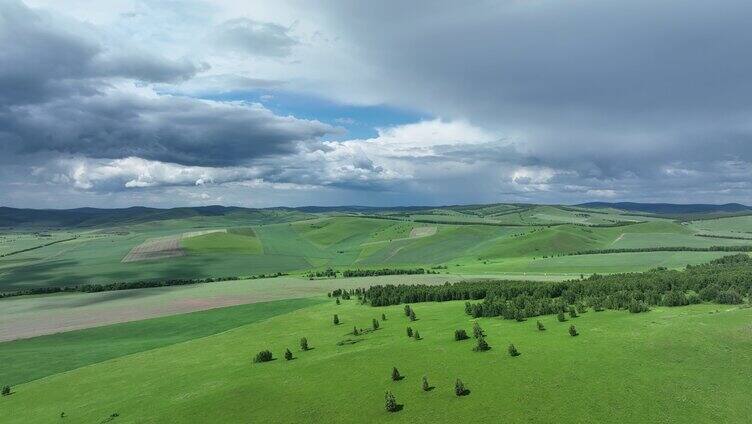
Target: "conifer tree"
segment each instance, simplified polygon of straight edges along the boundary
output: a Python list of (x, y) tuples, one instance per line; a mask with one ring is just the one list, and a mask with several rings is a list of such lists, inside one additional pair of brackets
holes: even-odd
[(465, 387), (463, 382), (459, 379), (457, 379), (455, 383), (454, 391), (456, 396), (463, 396), (467, 394), (467, 390)]
[(300, 339), (300, 344), (301, 350), (305, 351), (309, 350), (308, 342), (307, 338), (304, 337)]
[(333, 321), (334, 325), (339, 325), (340, 321), (337, 314), (334, 314)]
[(481, 337), (477, 339), (477, 344), (473, 349), (474, 351), (479, 352), (487, 351), (491, 349), (487, 342), (486, 343), (485, 337)]
[(11, 391), (11, 387), (8, 385), (4, 385), (0, 393), (2, 396), (6, 396), (10, 395)]
[(409, 317), (410, 321), (416, 321), (416, 316), (413, 309), (411, 307)]
[(372, 326), (373, 330), (378, 330), (379, 328), (379, 321), (374, 318), (372, 321)]
[(354, 326), (352, 334), (355, 336), (358, 336), (359, 334), (359, 330), (358, 332), (357, 326)]
[(405, 305), (404, 308), (405, 316), (410, 316), (411, 309), (410, 305)]
[(336, 298), (336, 305), (340, 305), (341, 303), (339, 298)]
[(557, 314), (557, 318), (559, 322), (565, 322), (566, 320), (566, 318), (563, 311), (562, 313), (561, 311)]
[(385, 395), (385, 407), (386, 411), (391, 412), (397, 412), (399, 408), (398, 407), (395, 396), (389, 391), (387, 391)]
[(409, 337), (413, 337), (413, 330), (412, 328), (408, 326), (406, 332), (407, 332), (407, 336)]
[(403, 378), (396, 367), (393, 367), (392, 374), (391, 372), (391, 377), (392, 381), (398, 381), (402, 379)]
[(579, 334), (575, 326), (573, 325), (572, 324), (569, 328), (569, 334), (574, 337), (574, 336), (578, 336)]
[(386, 321), (387, 319), (385, 314), (383, 312), (381, 317), (382, 319), (382, 321)]
[(423, 391), (428, 391), (430, 390), (430, 386), (429, 384), (426, 376), (423, 376), (422, 381), (422, 386), (421, 386)]
[(574, 318), (578, 317), (577, 311), (576, 311), (575, 307), (570, 307), (569, 312), (569, 314), (571, 318)]
[(515, 357), (521, 355), (513, 344), (510, 344), (508, 348), (508, 352), (510, 356)]
[(546, 329), (541, 321), (537, 321), (537, 328), (539, 331), (543, 331)]
[(293, 355), (291, 351), (288, 349), (287, 348), (284, 354), (285, 359), (288, 360), (288, 361), (293, 359)]
[(473, 337), (477, 339), (485, 337), (485, 333), (477, 322), (474, 322), (473, 327)]
[(419, 332), (416, 330), (415, 329), (414, 335), (414, 339), (416, 340), (420, 340), (421, 338)]

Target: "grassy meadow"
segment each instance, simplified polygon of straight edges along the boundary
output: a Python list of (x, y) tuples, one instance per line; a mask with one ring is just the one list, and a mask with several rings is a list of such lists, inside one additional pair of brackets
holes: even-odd
[[(354, 422), (416, 422), (459, 421), (550, 422), (552, 416), (563, 422), (745, 422), (752, 413), (747, 397), (752, 387), (752, 339), (749, 332), (752, 309), (708, 304), (674, 308), (656, 308), (648, 313), (630, 314), (624, 311), (588, 312), (561, 324), (552, 315), (539, 318), (547, 330), (537, 331), (534, 318), (521, 323), (493, 318), (478, 319), (492, 350), (473, 353), (474, 340), (453, 341), (453, 331), (462, 328), (471, 333), (472, 320), (463, 312), (463, 302), (414, 304), (418, 320), (410, 323), (400, 306), (376, 308), (344, 300), (340, 306), (327, 298), (324, 303), (272, 316), (215, 334), (127, 355), (72, 370), (14, 386), (12, 395), (0, 399), (0, 421), (7, 423), (45, 423), (57, 420), (64, 411), (67, 422), (101, 422), (116, 413), (116, 423), (227, 422)], [(391, 390), (404, 409), (392, 415), (384, 411), (384, 391)], [(353, 326), (369, 328), (373, 318), (379, 319), (381, 329), (358, 336), (349, 335)], [(253, 354), (269, 348), (277, 359), (268, 363), (252, 364)], [(470, 391), (468, 396), (455, 397), (452, 386), (460, 377)], [(409, 339), (404, 332), (408, 325), (419, 331), (422, 340)], [(390, 380), (391, 367), (397, 367), (405, 379), (395, 382)], [(313, 350), (302, 352), (297, 343), (305, 336)], [(514, 343), (521, 355), (513, 358), (507, 354), (508, 343)], [(427, 392), (421, 390), (421, 377), (426, 376), (433, 389)], [(44, 367), (44, 359), (30, 359), (23, 365)], [(57, 343), (53, 335), (36, 342), (39, 346)], [(581, 334), (572, 338), (566, 330), (573, 323)], [(296, 358), (288, 362), (281, 357), (287, 347)], [(17, 350), (13, 356), (33, 356), (33, 350)], [(159, 332), (156, 327), (145, 326), (144, 333)], [(340, 317), (341, 325), (331, 323), (335, 312)]]

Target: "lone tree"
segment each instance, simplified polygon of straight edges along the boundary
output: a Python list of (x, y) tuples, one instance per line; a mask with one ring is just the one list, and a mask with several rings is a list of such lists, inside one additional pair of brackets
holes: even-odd
[(406, 330), (406, 331), (408, 337), (413, 337), (413, 330), (412, 328), (408, 326)]
[(412, 309), (411, 309), (410, 305), (405, 305), (404, 308), (405, 316), (410, 316), (411, 312)]
[(573, 325), (572, 324), (569, 328), (569, 334), (574, 337), (574, 336), (578, 336), (579, 334), (575, 326)]
[(544, 331), (545, 329), (545, 328), (542, 322), (538, 321), (537, 322), (537, 329), (540, 331)]
[(378, 330), (379, 328), (379, 324), (378, 320), (374, 318), (372, 321), (372, 324), (373, 330)]
[(352, 334), (355, 336), (358, 336), (359, 334), (359, 330), (358, 332), (357, 326), (354, 326)]
[(562, 313), (561, 311), (557, 314), (557, 318), (559, 322), (565, 322), (566, 320), (566, 318), (563, 311)]
[(457, 396), (464, 396), (468, 394), (468, 391), (464, 385), (464, 384), (460, 379), (456, 379), (454, 389), (456, 397)]
[(389, 391), (388, 390), (385, 394), (385, 407), (386, 411), (391, 412), (397, 412), (399, 409), (396, 400), (395, 396)]
[(304, 337), (300, 339), (300, 346), (301, 350), (306, 351), (310, 349), (308, 343), (308, 341), (306, 337)]
[(513, 344), (510, 344), (508, 348), (508, 352), (510, 356), (515, 357), (521, 355)]
[(337, 314), (334, 314), (333, 321), (334, 325), (339, 325), (340, 323), (340, 321)]
[(393, 367), (392, 374), (391, 372), (391, 377), (392, 381), (398, 381), (402, 379), (403, 378), (396, 367)]
[(416, 316), (413, 309), (410, 309), (410, 312), (409, 317), (410, 321), (416, 321)]
[(381, 316), (382, 321), (386, 321), (387, 319), (385, 314), (383, 312)]
[(8, 385), (4, 385), (0, 393), (2, 396), (6, 396), (10, 395), (11, 391), (11, 387)]
[(284, 354), (284, 358), (289, 361), (293, 359), (293, 355), (289, 348), (287, 348)]
[(420, 340), (421, 338), (419, 333), (418, 330), (415, 330), (414, 335), (414, 339), (416, 340)]
[(258, 353), (254, 358), (253, 362), (256, 363), (268, 362), (272, 360), (273, 360), (273, 356), (271, 352), (268, 350), (263, 350)]
[(477, 339), (485, 337), (485, 333), (477, 322), (474, 322), (473, 327), (473, 337)]
[(426, 376), (423, 376), (422, 380), (422, 384), (421, 387), (423, 391), (430, 391), (430, 386)]
[(339, 298), (336, 298), (336, 304), (338, 305), (342, 304), (341, 303)]
[(474, 351), (479, 352), (487, 351), (491, 349), (487, 342), (486, 343), (485, 337), (481, 337), (477, 339), (477, 344), (473, 349)]
[(468, 339), (469, 337), (464, 329), (457, 329), (459, 330), (455, 330), (454, 336), (454, 340), (456, 341), (460, 341)]

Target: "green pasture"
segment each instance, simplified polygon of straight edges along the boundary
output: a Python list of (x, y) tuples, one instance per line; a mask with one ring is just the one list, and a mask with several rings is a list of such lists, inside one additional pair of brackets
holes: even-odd
[[(464, 312), (463, 302), (414, 304), (418, 320), (410, 323), (399, 306), (376, 308), (345, 300), (340, 306), (332, 300), (204, 337), (135, 353), (14, 386), (12, 395), (0, 398), (0, 423), (56, 423), (65, 412), (65, 422), (172, 423), (195, 422), (249, 423), (330, 422), (477, 422), (548, 423), (554, 417), (561, 422), (643, 422), (746, 423), (752, 414), (752, 405), (747, 400), (752, 387), (752, 341), (749, 332), (752, 309), (708, 304), (676, 308), (658, 308), (638, 315), (621, 311), (589, 312), (562, 324), (552, 316), (540, 317), (547, 330), (537, 331), (534, 318), (521, 323), (494, 318), (479, 319), (492, 350), (481, 353), (472, 352), (473, 340), (453, 341), (454, 329), (471, 330), (472, 321)], [(392, 391), (403, 410), (392, 414), (384, 411), (384, 391)], [(276, 359), (270, 363), (252, 364), (252, 357), (262, 349), (271, 349)], [(369, 328), (374, 317), (380, 320), (380, 330), (352, 337), (352, 327)], [(456, 378), (461, 378), (471, 393), (462, 397), (454, 396), (453, 387)], [(405, 337), (405, 329), (409, 325), (421, 333), (421, 341)], [(297, 346), (300, 338), (306, 336), (312, 349), (304, 352)], [(390, 380), (391, 367), (397, 367), (404, 378), (396, 382)], [(522, 356), (509, 357), (506, 347), (513, 342)], [(286, 347), (294, 352), (295, 359), (287, 362), (281, 357)], [(421, 390), (421, 377), (426, 376), (433, 389), (427, 392)], [(580, 335), (572, 338), (567, 331), (570, 324), (576, 325)], [(31, 350), (14, 352), (16, 356), (34, 355)], [(331, 323), (334, 313), (339, 315), (341, 325)], [(19, 358), (19, 364), (36, 365)]]

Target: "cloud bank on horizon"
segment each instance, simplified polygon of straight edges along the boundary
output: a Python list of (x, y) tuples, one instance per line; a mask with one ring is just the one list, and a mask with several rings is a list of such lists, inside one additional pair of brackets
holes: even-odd
[(0, 0), (0, 205), (34, 207), (225, 204), (249, 206), (446, 204), (502, 201), (556, 203), (607, 200), (752, 203), (752, 59), (747, 53), (752, 43), (752, 3), (741, 1), (595, 1), (513, 0), (465, 5), (449, 1), (378, 2), (189, 0), (174, 2), (151, 0)]

